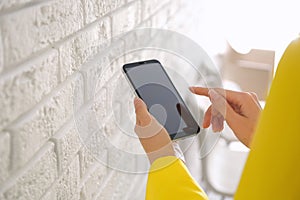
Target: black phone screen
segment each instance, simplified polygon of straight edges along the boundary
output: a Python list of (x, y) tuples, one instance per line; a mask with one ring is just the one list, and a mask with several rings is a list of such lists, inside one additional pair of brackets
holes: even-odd
[(176, 139), (196, 134), (200, 131), (200, 128), (188, 109), (183, 100), (174, 86), (166, 72), (158, 60), (149, 60), (145, 61), (127, 64), (123, 65), (123, 69), (128, 78), (130, 82), (133, 86), (137, 95), (145, 102), (149, 111), (158, 121), (158, 122), (164, 126), (170, 135), (171, 139)]

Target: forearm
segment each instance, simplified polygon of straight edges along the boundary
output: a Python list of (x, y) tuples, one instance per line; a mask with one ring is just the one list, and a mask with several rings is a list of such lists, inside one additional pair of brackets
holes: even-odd
[(162, 131), (157, 134), (151, 137), (147, 138), (140, 138), (140, 141), (148, 157), (151, 164), (157, 159), (161, 157), (168, 156), (175, 156), (175, 152), (173, 148), (172, 143), (169, 136), (165, 131)]

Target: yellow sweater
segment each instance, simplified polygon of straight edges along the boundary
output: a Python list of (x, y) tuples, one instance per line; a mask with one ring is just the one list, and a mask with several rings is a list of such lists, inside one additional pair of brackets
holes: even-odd
[[(269, 200), (285, 200), (300, 199), (300, 38), (290, 44), (280, 61), (275, 78), (272, 85), (268, 99), (251, 146), (251, 151), (247, 160), (235, 198), (239, 200)], [(174, 157), (164, 157), (156, 160), (152, 165), (149, 172), (146, 195), (146, 200), (182, 199), (191, 200), (199, 200), (208, 199), (206, 195), (197, 183), (193, 179), (184, 164), (178, 159)]]

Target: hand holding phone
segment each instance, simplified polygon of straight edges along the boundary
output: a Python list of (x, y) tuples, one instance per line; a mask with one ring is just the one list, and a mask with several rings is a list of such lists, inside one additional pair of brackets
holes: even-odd
[(157, 159), (161, 157), (168, 156), (176, 156), (175, 149), (173, 148), (173, 144), (166, 130), (152, 115), (148, 112), (147, 107), (144, 102), (140, 99), (136, 97), (134, 101), (134, 105), (136, 114), (136, 121), (135, 132), (138, 136), (141, 143), (144, 149), (147, 154), (150, 163), (152, 163)]
[(123, 67), (124, 72), (130, 83), (133, 87), (137, 96), (141, 98), (146, 104), (149, 111), (157, 120), (166, 129), (170, 136), (172, 140), (176, 140), (180, 138), (188, 137), (199, 133), (200, 129), (198, 124), (193, 117), (191, 113), (184, 102), (182, 98), (176, 89), (171, 80), (159, 61), (155, 60), (149, 60), (140, 62), (125, 64)]

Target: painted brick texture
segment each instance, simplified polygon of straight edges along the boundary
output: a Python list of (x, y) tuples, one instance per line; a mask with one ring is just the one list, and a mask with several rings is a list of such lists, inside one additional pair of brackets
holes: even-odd
[[(5, 0), (0, 2), (0, 199), (6, 200), (15, 199), (49, 200), (57, 199), (88, 200), (105, 199), (140, 200), (144, 198), (147, 173), (135, 174), (131, 172), (142, 166), (149, 167), (145, 160), (127, 160), (121, 152), (114, 153), (113, 148), (126, 149), (130, 152), (144, 153), (137, 140), (132, 137), (134, 120), (132, 102), (132, 94), (127, 92), (129, 87), (121, 73), (121, 67), (124, 63), (140, 59), (140, 54), (122, 55), (125, 49), (131, 45), (125, 35), (117, 40), (116, 36), (141, 27), (152, 27), (161, 28), (171, 24), (172, 29), (176, 30), (176, 11), (184, 9), (183, 2), (179, 0), (76, 0)], [(131, 131), (131, 136), (122, 133)], [(121, 57), (110, 62), (117, 55)], [(130, 117), (123, 117), (126, 111)], [(129, 101), (125, 105), (120, 102)]]

